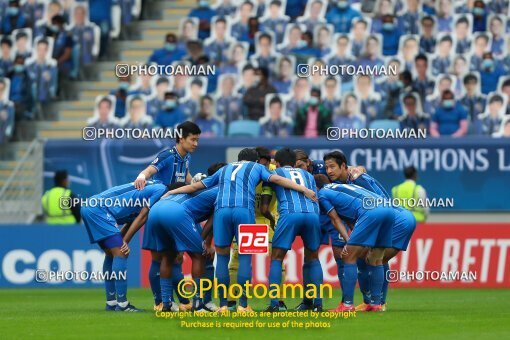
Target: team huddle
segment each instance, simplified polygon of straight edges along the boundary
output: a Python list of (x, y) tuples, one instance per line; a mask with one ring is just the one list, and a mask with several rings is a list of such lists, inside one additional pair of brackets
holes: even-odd
[[(102, 198), (118, 198), (122, 201), (141, 200), (149, 203), (145, 206), (83, 207), (81, 212), (91, 243), (97, 243), (105, 252), (103, 271), (107, 273), (126, 273), (130, 239), (144, 224), (143, 249), (151, 251), (152, 260), (149, 272), (149, 280), (154, 299), (154, 309), (162, 311), (188, 310), (205, 312), (252, 311), (244, 287), (237, 302), (226, 292), (237, 271), (237, 283), (242, 287), (252, 279), (252, 255), (237, 253), (238, 228), (240, 224), (268, 224), (269, 228), (271, 261), (269, 273), (270, 288), (281, 284), (285, 269), (282, 262), (297, 236), (301, 236), (304, 246), (303, 283), (305, 287), (315, 286), (317, 292), (323, 281), (323, 271), (318, 256), (320, 244), (331, 244), (338, 270), (338, 276), (342, 292), (342, 299), (335, 311), (386, 311), (388, 261), (407, 247), (416, 226), (416, 220), (409, 210), (387, 205), (367, 206), (367, 200), (379, 201), (390, 198), (385, 189), (361, 167), (349, 167), (345, 156), (339, 151), (327, 153), (322, 161), (311, 161), (303, 150), (280, 149), (274, 155), (274, 160), (266, 147), (246, 148), (240, 151), (236, 162), (211, 164), (206, 175), (198, 174), (193, 178), (189, 171), (190, 156), (197, 148), (201, 131), (194, 123), (184, 122), (176, 128), (182, 132), (176, 139), (176, 146), (160, 153), (152, 163), (140, 173), (134, 182), (114, 187), (95, 196)], [(126, 275), (105, 275), (106, 311), (141, 311), (128, 301)], [(213, 302), (211, 290), (202, 293), (198, 288), (191, 301), (178, 293), (177, 286), (183, 278), (182, 269), (183, 253), (187, 253), (192, 261), (192, 277), (199, 288), (202, 279), (216, 280), (219, 288), (219, 307)], [(313, 298), (304, 298), (295, 309), (323, 311), (322, 297), (318, 295)], [(277, 298), (271, 298), (266, 311), (275, 312), (286, 310), (285, 302)], [(354, 306), (354, 294), (357, 281), (363, 296), (363, 303)], [(174, 301), (174, 290), (178, 301)]]

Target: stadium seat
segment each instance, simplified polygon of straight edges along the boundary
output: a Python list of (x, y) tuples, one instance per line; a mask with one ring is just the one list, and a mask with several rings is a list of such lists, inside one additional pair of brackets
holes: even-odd
[(373, 120), (375, 121), (371, 122), (369, 128), (374, 129), (384, 129), (385, 131), (392, 130), (399, 130), (400, 128), (400, 124), (398, 121), (392, 120)]
[(245, 121), (237, 121), (233, 122), (229, 125), (228, 132), (228, 136), (251, 136), (255, 137), (260, 135), (260, 124), (255, 121), (243, 120)]

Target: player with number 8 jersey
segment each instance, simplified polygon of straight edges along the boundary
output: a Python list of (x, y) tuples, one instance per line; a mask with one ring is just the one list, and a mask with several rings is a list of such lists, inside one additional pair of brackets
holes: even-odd
[[(230, 247), (234, 237), (238, 240), (238, 225), (243, 224), (253, 224), (255, 220), (255, 188), (261, 181), (269, 182), (301, 192), (311, 199), (316, 200), (316, 192), (276, 174), (271, 174), (266, 167), (258, 163), (259, 157), (255, 149), (245, 148), (239, 153), (237, 162), (230, 163), (219, 170), (212, 176), (194, 184), (171, 191), (170, 194), (185, 193), (191, 193), (202, 188), (218, 185), (218, 195), (216, 200), (213, 227), (213, 233), (217, 253), (216, 276), (221, 288), (225, 287), (225, 289), (218, 289), (220, 296), (220, 312), (228, 311), (226, 290), (230, 282), (228, 267), (230, 256)], [(236, 282), (242, 286), (251, 281), (252, 276), (251, 255), (245, 254), (239, 256), (239, 270)], [(247, 311), (252, 310), (249, 306), (245, 291), (244, 290), (238, 305), (238, 311)]]

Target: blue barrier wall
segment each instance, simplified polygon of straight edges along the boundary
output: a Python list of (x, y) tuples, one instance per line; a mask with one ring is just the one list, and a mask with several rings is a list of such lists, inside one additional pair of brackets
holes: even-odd
[[(191, 161), (191, 173), (205, 172), (208, 166), (213, 162), (234, 160), (239, 149), (243, 147), (266, 146), (272, 149), (284, 147), (305, 149), (313, 159), (321, 159), (326, 152), (339, 149), (345, 152), (351, 165), (362, 165), (389, 190), (403, 180), (402, 169), (413, 164), (419, 171), (419, 183), (425, 187), (430, 198), (454, 198), (454, 208), (444, 208), (449, 211), (510, 211), (510, 191), (507, 186), (510, 181), (510, 141), (506, 139), (476, 138), (470, 139), (383, 140), (353, 140), (331, 141), (324, 139), (287, 138), (281, 139), (231, 138), (233, 139), (202, 139), (198, 149), (193, 155)], [(173, 145), (173, 141), (145, 140), (111, 140), (93, 141), (71, 140), (50, 140), (45, 145), (45, 189), (51, 188), (53, 172), (59, 169), (67, 169), (71, 175), (72, 189), (76, 193), (86, 197), (104, 190), (111, 186), (133, 181), (141, 170), (151, 163), (159, 151)]]
[[(1, 267), (0, 276), (0, 287), (36, 287), (40, 288), (53, 287), (102, 287), (104, 282), (98, 279), (103, 266), (104, 252), (96, 245), (90, 245), (84, 225), (73, 225), (55, 226), (44, 224), (36, 224), (32, 225), (0, 225), (0, 263)], [(137, 233), (131, 242), (131, 252), (128, 259), (128, 286), (140, 286), (140, 270), (141, 258), (140, 239)], [(55, 278), (50, 282), (50, 271), (58, 273), (63, 280)], [(64, 272), (73, 272), (63, 276)]]

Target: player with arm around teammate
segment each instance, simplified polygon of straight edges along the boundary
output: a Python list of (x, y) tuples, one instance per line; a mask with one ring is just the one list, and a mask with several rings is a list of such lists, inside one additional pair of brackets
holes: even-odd
[[(354, 311), (353, 300), (354, 291), (357, 279), (357, 259), (363, 256), (366, 247), (371, 248), (367, 257), (370, 280), (370, 290), (372, 294), (372, 300), (370, 306), (370, 311), (382, 311), (381, 295), (384, 278), (384, 269), (382, 264), (385, 249), (392, 247), (392, 228), (394, 221), (394, 208), (382, 206), (369, 206), (367, 202), (371, 202), (382, 197), (367, 190), (352, 184), (345, 184), (335, 183), (325, 185), (319, 192), (319, 200), (321, 207), (330, 217), (333, 224), (347, 242), (342, 252), (344, 265), (343, 299), (335, 311)], [(326, 155), (324, 159), (329, 178), (334, 181), (345, 182), (349, 175), (345, 156), (341, 152), (333, 155)], [(341, 221), (354, 225), (351, 235), (348, 235), (346, 228)]]
[[(298, 235), (303, 239), (305, 250), (305, 261), (309, 266), (311, 284), (315, 286), (315, 291), (320, 293), (320, 287), (323, 282), (322, 268), (318, 258), (318, 251), (320, 244), (320, 234), (319, 207), (317, 203), (309, 199), (302, 193), (274, 185), (274, 190), (278, 200), (278, 206), (279, 218), (272, 241), (271, 262), (269, 277), (270, 288), (280, 285), (282, 278), (282, 264), (287, 251), (291, 249), (293, 242)], [(316, 192), (316, 186), (313, 176), (304, 170), (293, 167), (296, 162), (296, 154), (287, 147), (276, 152), (275, 159), (277, 168), (274, 173), (290, 180), (311, 190)], [(279, 312), (279, 296), (273, 299), (265, 311), (272, 312)], [(314, 298), (313, 307), (314, 311), (322, 311), (322, 297), (319, 295)]]
[[(262, 165), (257, 163), (259, 158), (257, 153), (254, 149), (246, 148), (240, 151), (237, 162), (230, 163), (221, 169), (214, 175), (200, 182), (171, 191), (170, 194), (185, 193), (191, 193), (201, 189), (217, 185), (219, 186), (219, 190), (215, 205), (215, 210), (213, 226), (213, 232), (217, 255), (216, 276), (219, 284), (229, 287), (229, 278), (228, 265), (230, 257), (230, 247), (234, 236), (238, 241), (238, 225), (243, 224), (253, 224), (255, 220), (254, 208), (255, 204), (255, 188), (261, 181), (274, 183), (303, 193), (311, 199), (316, 200), (315, 192), (278, 175), (272, 174)], [(252, 272), (251, 255), (243, 254), (239, 256), (238, 284), (242, 286), (247, 282), (251, 281)], [(239, 301), (238, 311), (252, 311), (244, 291)], [(220, 292), (220, 312), (228, 311), (226, 295), (224, 289), (222, 295)]]

